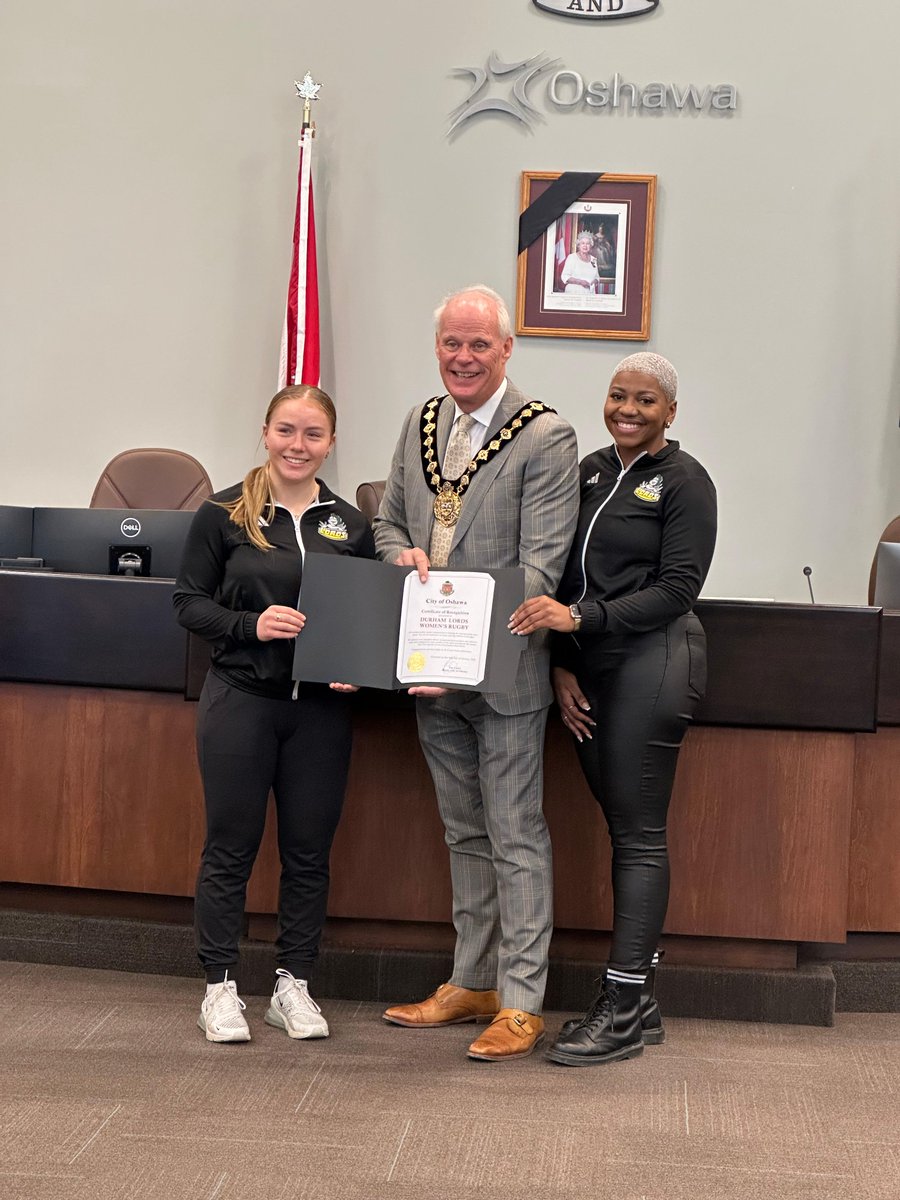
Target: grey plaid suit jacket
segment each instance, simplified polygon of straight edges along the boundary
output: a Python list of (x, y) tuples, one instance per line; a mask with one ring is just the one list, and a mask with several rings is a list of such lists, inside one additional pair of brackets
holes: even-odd
[[(579, 500), (579, 480), (575, 431), (560, 416), (546, 412), (533, 419), (500, 453), (478, 470), (466, 492), (449, 555), (448, 568), (457, 570), (524, 567), (526, 597), (555, 593), (575, 530)], [(373, 524), (378, 556), (392, 563), (402, 550), (415, 546), (428, 550), (433, 522), (434, 494), (426, 484), (422, 466), (419, 404), (408, 413), (393, 458), (381, 506)], [(495, 711), (507, 715), (533, 711), (550, 703), (548, 636), (546, 630), (528, 637), (513, 690), (503, 693), (484, 693), (484, 698)], [(485, 444), (530, 400), (510, 381), (485, 440)], [(453, 400), (447, 396), (439, 408), (437, 427), (437, 460), (442, 463), (455, 413)]]

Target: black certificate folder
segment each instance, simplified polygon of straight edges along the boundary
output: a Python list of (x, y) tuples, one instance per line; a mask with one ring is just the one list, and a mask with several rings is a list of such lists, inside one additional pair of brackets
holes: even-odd
[[(295, 644), (294, 678), (305, 681), (347, 683), (390, 690), (410, 686), (399, 682), (396, 672), (404, 583), (413, 569), (354, 557), (310, 553), (305, 558), (299, 607), (308, 619)], [(495, 580), (484, 680), (474, 686), (454, 684), (467, 690), (506, 691), (514, 685), (524, 639), (509, 632), (508, 619), (524, 598), (524, 571), (519, 567), (482, 572)], [(436, 682), (423, 674), (416, 685)], [(431, 572), (452, 578), (454, 572)]]

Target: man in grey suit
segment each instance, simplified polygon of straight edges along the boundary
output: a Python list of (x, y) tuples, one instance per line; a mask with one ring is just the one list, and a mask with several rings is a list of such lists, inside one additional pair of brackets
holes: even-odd
[[(450, 854), (456, 948), (452, 978), (424, 1002), (389, 1007), (384, 1020), (407, 1027), (426, 1028), (481, 1019), (492, 1024), (469, 1048), (469, 1057), (499, 1062), (529, 1054), (543, 1037), (542, 1007), (552, 923), (552, 874), (549, 838), (542, 811), (542, 752), (547, 713), (551, 698), (546, 634), (529, 635), (512, 690), (498, 694), (416, 687), (419, 736), (432, 775)], [(513, 344), (509, 315), (500, 295), (477, 286), (450, 296), (436, 312), (436, 350), (442, 381), (449, 395), (413, 409), (405, 419), (374, 528), (380, 558), (417, 569), (424, 581), (430, 566), (456, 570), (524, 567), (526, 598), (555, 591), (574, 532), (578, 507), (578, 470), (574, 430), (554, 412), (530, 400), (505, 375)]]

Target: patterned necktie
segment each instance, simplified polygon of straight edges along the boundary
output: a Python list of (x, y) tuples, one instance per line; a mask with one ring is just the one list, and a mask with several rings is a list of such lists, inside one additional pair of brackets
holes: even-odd
[[(456, 480), (464, 473), (471, 459), (469, 432), (476, 419), (470, 415), (464, 414), (457, 418), (445, 454), (442, 470), (442, 477), (446, 480)], [(447, 566), (455, 526), (445, 526), (436, 521), (433, 525), (429, 555), (431, 566), (441, 568)]]

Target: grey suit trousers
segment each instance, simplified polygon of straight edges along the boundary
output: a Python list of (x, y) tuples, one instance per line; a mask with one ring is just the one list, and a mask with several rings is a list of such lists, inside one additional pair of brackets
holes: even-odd
[(541, 1013), (552, 924), (552, 862), (549, 836), (543, 814), (543, 744), (548, 708), (507, 716), (494, 711), (479, 693), (455, 692), (439, 699), (417, 699), (418, 734), (434, 781), (450, 857), (453, 892), (453, 920), (457, 935), (452, 983), (463, 988), (499, 990), (501, 1007)]

